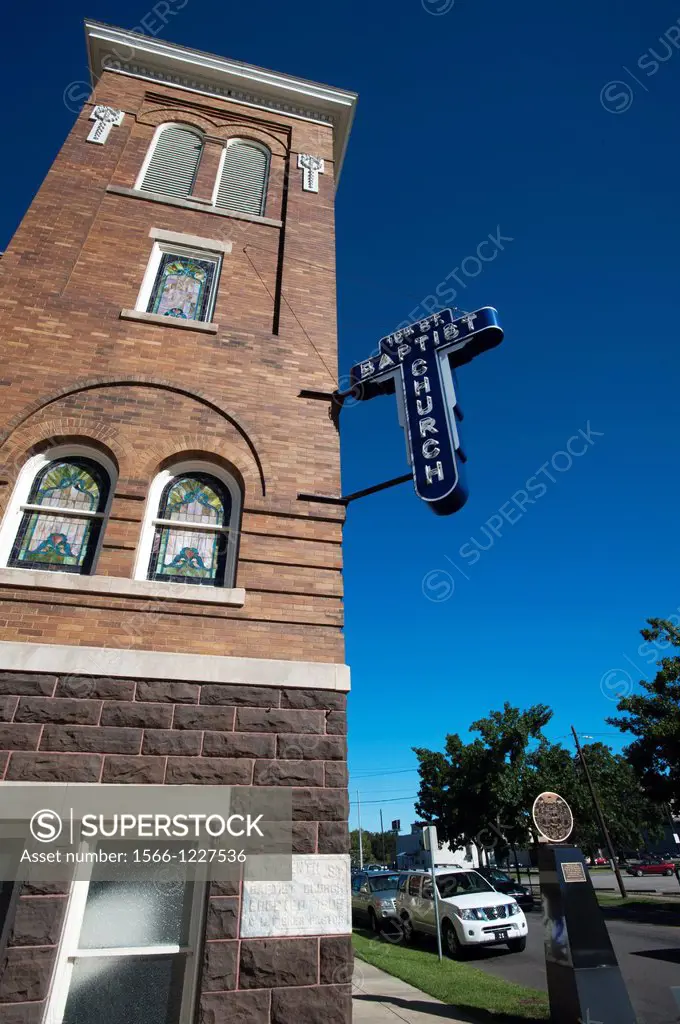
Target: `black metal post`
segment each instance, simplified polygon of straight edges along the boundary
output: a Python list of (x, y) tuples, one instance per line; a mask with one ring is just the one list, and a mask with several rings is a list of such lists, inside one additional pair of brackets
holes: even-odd
[(617, 860), (593, 783), (590, 774), (587, 763), (576, 732), (574, 727), (570, 726), (573, 735), (580, 761), (583, 768), (587, 784), (590, 791), (600, 828), (604, 838), (620, 891), (622, 897), (626, 897), (627, 893), (625, 887), (620, 871)]

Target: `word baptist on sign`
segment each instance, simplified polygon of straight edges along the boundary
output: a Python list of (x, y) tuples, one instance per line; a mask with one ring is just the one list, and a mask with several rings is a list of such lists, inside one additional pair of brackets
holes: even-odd
[(470, 361), (478, 354), (499, 344), (504, 339), (495, 308), (485, 307), (454, 320), (451, 309), (445, 309), (381, 339), (377, 354), (351, 368), (351, 381), (356, 398), (369, 399), (379, 394), (396, 393), (400, 423), (406, 434), (408, 459), (412, 469), (416, 493), (439, 515), (448, 515), (461, 509), (468, 497), (460, 465), (465, 462), (457, 422), (463, 418), (457, 398), (454, 368)]

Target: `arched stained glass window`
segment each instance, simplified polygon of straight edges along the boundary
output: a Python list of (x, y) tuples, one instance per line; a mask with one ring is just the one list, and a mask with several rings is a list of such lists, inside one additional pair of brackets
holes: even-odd
[(217, 586), (224, 584), (228, 540), (232, 506), (231, 495), (222, 482), (211, 475), (195, 472), (174, 477), (164, 488), (160, 499), (157, 517), (154, 521), (154, 534), (148, 572), (148, 579)]
[(26, 502), (21, 508), (22, 513), (21, 522), (8, 561), (9, 566), (80, 573), (88, 573), (91, 568), (105, 514), (110, 484), (109, 475), (95, 460), (84, 458), (53, 460), (36, 475)]

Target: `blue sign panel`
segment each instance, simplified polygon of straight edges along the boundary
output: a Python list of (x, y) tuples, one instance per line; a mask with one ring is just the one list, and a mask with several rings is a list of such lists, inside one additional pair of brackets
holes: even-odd
[(380, 340), (378, 353), (351, 368), (351, 381), (357, 398), (367, 399), (383, 393), (396, 392), (401, 423), (405, 431), (416, 493), (439, 515), (451, 514), (464, 506), (468, 496), (460, 468), (466, 457), (461, 448), (458, 422), (462, 417), (456, 394), (453, 368), (468, 362), (478, 354), (499, 344), (503, 337), (495, 308), (485, 307), (454, 320), (451, 309), (445, 309)]

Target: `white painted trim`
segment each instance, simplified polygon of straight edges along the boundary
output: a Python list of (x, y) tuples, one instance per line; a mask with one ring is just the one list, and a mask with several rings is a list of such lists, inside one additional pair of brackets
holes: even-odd
[(130, 579), (121, 577), (89, 575), (15, 567), (0, 567), (0, 586), (70, 592), (85, 596), (91, 594), (126, 597), (136, 600), (152, 600), (159, 603), (167, 601), (180, 601), (192, 603), (221, 605), (233, 607), (244, 607), (246, 593), (243, 588), (211, 587), (180, 583), (165, 583), (143, 579)]
[(203, 152), (203, 147), (204, 133), (199, 129), (194, 126), (180, 120), (165, 122), (157, 126), (149, 146), (140, 171), (134, 186), (136, 190), (141, 190), (144, 179), (149, 166), (158, 143), (158, 140), (163, 131), (172, 127), (178, 127), (192, 133), (200, 139), (201, 143), (201, 150), (196, 167), (198, 169)]
[(165, 242), (155, 241), (153, 246), (135, 305), (135, 311), (150, 315), (160, 315), (151, 313), (147, 310), (162, 257), (166, 254), (192, 257), (198, 259), (212, 258), (217, 264), (210, 292), (205, 320), (190, 320), (182, 322), (191, 324), (198, 323), (211, 324), (222, 268), (222, 254), (207, 249), (170, 244)]
[(194, 320), (182, 320), (177, 318), (136, 310), (124, 309), (119, 312), (119, 319), (151, 324), (183, 330), (196, 331), (208, 334), (217, 334), (219, 330), (219, 323)]
[[(233, 585), (236, 573), (236, 560), (239, 536), (238, 530), (241, 519), (242, 493), (234, 478), (226, 471), (213, 463), (192, 460), (175, 463), (167, 467), (156, 476), (149, 488), (133, 577), (136, 581), (146, 581), (153, 541), (155, 526), (158, 519), (158, 508), (163, 489), (174, 478), (187, 473), (197, 472), (209, 474), (217, 478), (228, 490), (232, 500), (231, 520), (221, 532), (229, 534), (223, 586), (227, 589)], [(182, 586), (192, 589), (201, 589), (191, 584), (163, 583), (159, 581), (153, 581), (163, 588)], [(210, 591), (220, 589), (216, 587), (206, 588)]]
[(230, 254), (232, 250), (232, 242), (205, 238), (198, 236), (152, 227), (149, 232), (149, 236), (156, 241), (204, 249), (216, 253)]
[[(75, 960), (95, 957), (103, 959), (124, 957), (184, 955), (184, 963), (179, 1024), (192, 1024), (198, 976), (201, 959), (198, 955), (203, 932), (206, 898), (207, 877), (204, 872), (189, 884), (193, 885), (189, 915), (189, 946), (181, 946), (174, 944), (139, 947), (112, 947), (79, 949), (78, 944), (86, 908), (90, 878), (74, 881), (71, 885), (64, 923), (43, 1020), (52, 1024), (61, 1024), (65, 1012)], [(87, 849), (93, 844), (83, 843), (80, 849)]]
[(318, 689), (345, 692), (350, 690), (350, 675), (348, 666), (341, 664), (276, 660), (264, 658), (246, 658), (218, 655), (199, 655), (186, 653), (0, 641), (0, 671), (9, 671), (92, 676), (107, 675), (124, 678), (230, 684), (292, 688)]
[[(22, 518), (23, 510), (35, 478), (50, 462), (71, 457), (84, 457), (98, 463), (108, 474), (110, 481), (108, 500), (102, 516), (102, 525), (92, 564), (92, 570), (96, 567), (115, 490), (117, 478), (117, 470), (112, 461), (97, 449), (81, 445), (58, 445), (50, 448), (28, 459), (20, 471), (0, 528), (0, 566), (6, 567)], [(45, 575), (73, 577), (77, 580), (83, 578), (82, 574), (55, 571), (45, 571)], [(30, 570), (17, 569), (22, 573)]]

